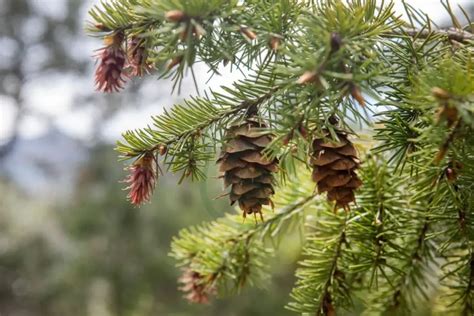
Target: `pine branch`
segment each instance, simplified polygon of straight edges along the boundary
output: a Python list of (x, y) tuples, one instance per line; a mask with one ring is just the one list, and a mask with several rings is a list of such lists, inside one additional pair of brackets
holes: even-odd
[[(264, 209), (265, 220), (261, 223), (242, 223), (240, 216), (230, 216), (183, 231), (173, 240), (172, 255), (185, 270), (181, 280), (188, 299), (203, 303), (211, 296), (228, 288), (237, 291), (250, 282), (261, 283), (268, 275), (265, 262), (287, 232), (308, 222), (309, 230), (289, 308), (303, 314), (334, 315), (337, 309), (350, 308), (355, 294), (361, 294), (369, 312), (386, 313), (418, 312), (418, 305), (434, 301), (466, 315), (472, 313), (474, 305), (474, 216), (473, 212), (474, 154), (474, 76), (472, 56), (474, 34), (463, 29), (448, 3), (443, 3), (453, 23), (454, 29), (439, 29), (428, 16), (404, 3), (409, 21), (404, 21), (395, 14), (393, 2), (381, 5), (377, 0), (295, 1), (291, 0), (235, 1), (211, 0), (114, 0), (91, 11), (95, 30), (106, 42), (97, 76), (105, 91), (121, 88), (127, 70), (125, 62), (132, 46), (141, 52), (133, 61), (141, 74), (150, 68), (165, 69), (160, 76), (180, 83), (187, 68), (203, 61), (216, 75), (222, 62), (242, 70), (252, 70), (255, 75), (230, 87), (223, 87), (224, 93), (209, 92), (202, 97), (191, 98), (154, 118), (151, 127), (125, 133), (117, 148), (124, 159), (135, 159), (131, 168), (137, 195), (147, 198), (154, 186), (158, 169), (152, 162), (167, 164), (170, 170), (197, 179), (204, 179), (203, 165), (215, 158), (217, 149), (229, 128), (255, 114), (264, 124), (268, 138), (233, 135), (246, 144), (229, 159), (229, 165), (239, 176), (226, 178), (232, 185), (253, 182), (232, 197), (247, 195), (256, 203), (269, 204), (268, 195), (274, 193), (273, 176), (250, 181), (258, 172), (246, 172), (258, 163), (258, 171), (276, 169), (278, 159), (283, 180), (275, 198), (277, 212), (272, 214), (268, 208)], [(357, 191), (353, 182), (359, 164), (353, 144), (325, 144), (314, 161), (319, 190), (327, 191), (322, 180), (327, 179), (328, 199), (354, 201), (354, 191), (358, 202), (344, 214), (336, 213), (316, 195), (308, 173), (300, 168), (307, 164), (308, 152), (316, 153), (317, 141), (336, 138), (336, 127), (352, 132), (357, 124), (369, 128), (374, 99), (384, 112), (377, 111), (378, 124), (374, 138), (381, 141), (373, 152), (387, 152), (390, 158), (368, 156), (362, 170), (363, 186)], [(271, 167), (265, 164), (271, 158)]]
[(140, 157), (146, 154), (154, 154), (162, 148), (168, 149), (163, 161), (170, 167), (173, 172), (183, 171), (183, 177), (192, 175), (198, 179), (204, 178), (204, 174), (200, 170), (205, 162), (215, 159), (216, 143), (221, 139), (220, 134), (227, 126), (231, 122), (246, 116), (249, 112), (256, 113), (264, 104), (268, 105), (270, 100), (276, 98), (278, 94), (286, 85), (283, 81), (275, 82), (279, 78), (261, 73), (257, 79), (243, 81), (234, 85), (234, 89), (224, 88), (226, 94), (211, 92), (211, 96), (206, 96), (185, 101), (185, 105), (175, 105), (172, 110), (154, 118), (154, 126), (141, 130), (125, 132), (123, 142), (118, 142), (117, 149), (125, 159)]
[(411, 206), (408, 200), (408, 195), (404, 193), (406, 189), (406, 181), (404, 177), (394, 175), (393, 169), (382, 158), (372, 157), (366, 161), (361, 174), (364, 185), (358, 192), (358, 205), (354, 210), (357, 221), (351, 222), (351, 227), (348, 231), (348, 238), (353, 246), (350, 251), (354, 256), (354, 261), (351, 265), (353, 272), (360, 275), (366, 275), (367, 288), (377, 290), (381, 284), (390, 282), (393, 273), (396, 273), (401, 265), (401, 261), (408, 257), (408, 245), (413, 241), (412, 237), (418, 229), (418, 220), (419, 212)]
[(274, 240), (283, 237), (290, 228), (298, 228), (305, 212), (311, 210), (315, 207), (314, 203), (316, 197), (310, 184), (302, 185), (295, 179), (294, 183), (280, 190), (274, 198), (277, 209), (274, 213), (267, 209), (265, 213), (266, 221), (259, 223), (243, 222), (241, 217), (237, 215), (229, 215), (216, 221), (181, 231), (178, 238), (173, 239), (171, 255), (176, 259), (179, 265), (199, 274), (203, 280), (209, 282), (208, 286), (215, 287), (220, 293), (224, 293), (228, 285), (236, 292), (249, 282), (253, 284), (260, 284), (267, 274), (263, 262), (274, 252), (265, 246), (264, 239), (269, 238), (273, 244), (273, 248), (278, 247)]
[(429, 227), (428, 221), (426, 220), (416, 236), (415, 245), (408, 257), (404, 258), (405, 264), (399, 268), (396, 275), (392, 276), (393, 279), (383, 288), (379, 289), (380, 292), (370, 299), (368, 303), (369, 311), (376, 311), (384, 313), (403, 313), (415, 310), (423, 300), (428, 303), (430, 298), (426, 291), (431, 290), (434, 286), (429, 278), (435, 273), (433, 269), (433, 261), (432, 246), (426, 240)]
[(438, 37), (445, 38), (449, 40), (453, 40), (460, 43), (467, 44), (474, 40), (474, 34), (470, 32), (462, 30), (454, 29), (445, 30), (427, 29), (402, 29), (402, 30), (389, 33), (384, 36), (391, 37), (393, 36), (398, 37), (409, 36), (413, 38), (418, 40), (425, 39), (433, 37)]
[(308, 238), (303, 252), (306, 256), (296, 273), (298, 280), (291, 294), (293, 301), (288, 306), (288, 308), (302, 314), (329, 315), (335, 314), (336, 306), (348, 308), (351, 304), (351, 299), (349, 291), (350, 286), (346, 282), (347, 277), (340, 261), (347, 244), (346, 233), (347, 224), (349, 219), (349, 215), (338, 216), (329, 212), (320, 213), (317, 220), (317, 224), (309, 226), (313, 231)]

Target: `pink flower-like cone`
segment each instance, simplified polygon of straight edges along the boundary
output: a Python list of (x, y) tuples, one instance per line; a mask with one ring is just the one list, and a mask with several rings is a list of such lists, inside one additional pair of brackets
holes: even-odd
[(95, 75), (96, 90), (109, 93), (113, 92), (117, 92), (124, 87), (126, 77), (124, 71), (126, 56), (125, 52), (122, 47), (122, 43), (124, 37), (122, 33), (118, 33), (105, 38), (105, 42), (106, 46), (99, 50), (99, 52), (96, 56), (99, 62)]
[(214, 286), (206, 281), (201, 274), (190, 269), (185, 269), (182, 276), (178, 279), (181, 284), (180, 290), (185, 293), (185, 297), (189, 302), (199, 304), (208, 304), (210, 296), (215, 294), (215, 290)]
[(145, 202), (149, 202), (155, 186), (157, 174), (155, 166), (155, 162), (154, 158), (152, 154), (147, 154), (136, 161), (133, 165), (128, 168), (130, 173), (125, 182), (129, 184), (128, 188), (129, 192), (128, 196), (127, 196), (131, 203), (138, 206)]

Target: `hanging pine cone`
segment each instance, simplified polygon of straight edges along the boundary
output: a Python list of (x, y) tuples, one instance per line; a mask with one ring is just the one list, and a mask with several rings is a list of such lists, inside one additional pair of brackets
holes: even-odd
[(313, 151), (310, 162), (314, 169), (312, 175), (313, 180), (317, 183), (319, 193), (327, 192), (327, 197), (329, 201), (334, 201), (336, 209), (340, 207), (346, 210), (350, 209), (349, 204), (355, 201), (354, 191), (363, 184), (356, 174), (355, 170), (359, 167), (360, 163), (357, 157), (357, 152), (354, 146), (348, 139), (346, 133), (342, 132), (336, 132), (338, 141), (330, 141), (331, 136), (327, 132), (324, 138), (315, 138), (312, 145)]
[(262, 205), (273, 205), (270, 196), (274, 194), (273, 184), (274, 180), (273, 173), (278, 170), (278, 163), (276, 159), (269, 160), (261, 153), (272, 140), (270, 133), (260, 130), (266, 126), (254, 118), (248, 118), (244, 122), (240, 122), (230, 128), (226, 135), (227, 141), (218, 160), (220, 166), (220, 170), (223, 174), (225, 188), (231, 186), (230, 197), (231, 205), (237, 202), (242, 211), (245, 218), (247, 214), (258, 214), (262, 217)]

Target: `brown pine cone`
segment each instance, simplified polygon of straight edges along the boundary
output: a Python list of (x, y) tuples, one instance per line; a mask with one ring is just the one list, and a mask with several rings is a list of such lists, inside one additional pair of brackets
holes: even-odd
[(357, 157), (357, 152), (354, 146), (348, 139), (346, 133), (342, 132), (336, 132), (338, 141), (330, 141), (331, 136), (327, 133), (325, 138), (315, 138), (312, 145), (313, 151), (310, 162), (313, 167), (312, 179), (316, 182), (319, 193), (327, 192), (327, 197), (329, 201), (335, 201), (335, 205), (336, 209), (340, 207), (347, 211), (350, 209), (349, 204), (355, 201), (354, 191), (362, 185), (362, 181), (358, 177), (355, 171), (359, 167), (360, 163)]
[(253, 118), (249, 118), (244, 121), (232, 126), (228, 131), (226, 136), (227, 141), (218, 160), (220, 166), (220, 170), (223, 174), (225, 188), (231, 186), (230, 196), (231, 206), (236, 202), (242, 210), (244, 218), (248, 214), (258, 214), (262, 217), (262, 205), (273, 205), (270, 196), (274, 194), (273, 184), (274, 180), (273, 173), (278, 170), (278, 163), (277, 159), (269, 160), (261, 153), (272, 140), (270, 133), (261, 131), (266, 125)]

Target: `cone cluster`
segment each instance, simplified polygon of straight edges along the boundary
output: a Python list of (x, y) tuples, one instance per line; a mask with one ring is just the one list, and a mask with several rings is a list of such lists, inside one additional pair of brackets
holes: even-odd
[(315, 138), (312, 145), (313, 150), (310, 162), (313, 167), (312, 179), (316, 182), (319, 193), (327, 192), (327, 196), (328, 200), (335, 203), (336, 208), (342, 208), (349, 211), (349, 204), (355, 201), (354, 191), (362, 185), (362, 181), (357, 177), (356, 170), (360, 166), (360, 162), (357, 157), (357, 152), (354, 146), (343, 132), (337, 132), (337, 140), (331, 141), (331, 136), (327, 132), (324, 138)]
[(272, 205), (271, 197), (274, 193), (273, 183), (274, 181), (273, 173), (278, 170), (278, 163), (276, 159), (271, 160), (264, 156), (262, 152), (272, 140), (272, 136), (267, 132), (261, 132), (265, 125), (253, 118), (249, 118), (232, 126), (227, 133), (227, 143), (225, 144), (218, 162), (220, 165), (220, 170), (223, 174), (225, 188), (231, 187), (230, 194), (230, 199), (231, 205), (237, 203), (242, 210), (244, 216), (251, 214), (262, 216), (261, 210), (263, 205)]

